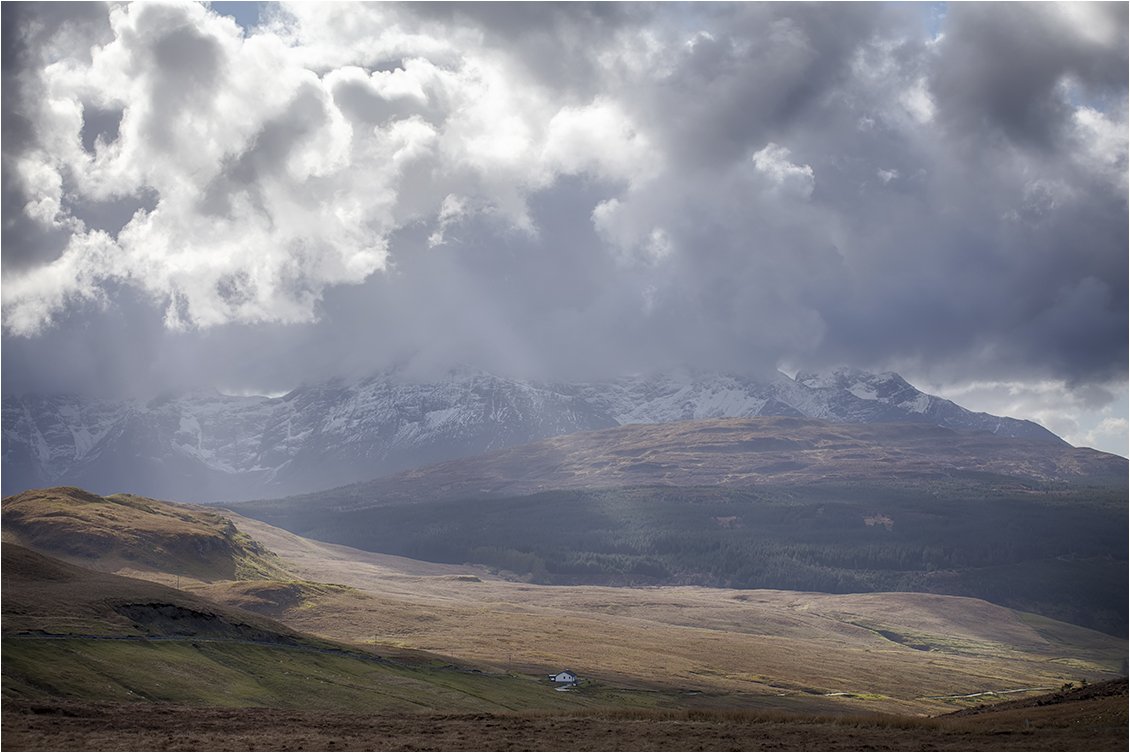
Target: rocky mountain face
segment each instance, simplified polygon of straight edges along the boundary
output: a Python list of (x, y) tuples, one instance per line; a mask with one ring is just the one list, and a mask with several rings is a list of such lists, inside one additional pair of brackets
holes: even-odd
[(104, 494), (124, 490), (156, 497), (194, 501), (236, 500), (295, 494), (347, 484), (443, 460), (477, 454), (555, 436), (622, 425), (712, 418), (772, 416), (808, 417), (843, 423), (907, 422), (931, 424), (1064, 444), (1058, 437), (1035, 423), (968, 411), (947, 400), (922, 393), (893, 373), (878, 374), (842, 369), (826, 374), (799, 373), (794, 380), (780, 373), (768, 380), (717, 374), (661, 375), (582, 384), (550, 384), (516, 381), (480, 372), (455, 371), (439, 382), (414, 382), (385, 374), (355, 382), (334, 381), (302, 387), (280, 398), (238, 397), (199, 392), (148, 402), (94, 401), (75, 396), (5, 396), (3, 400), (3, 494), (38, 487), (72, 483)]

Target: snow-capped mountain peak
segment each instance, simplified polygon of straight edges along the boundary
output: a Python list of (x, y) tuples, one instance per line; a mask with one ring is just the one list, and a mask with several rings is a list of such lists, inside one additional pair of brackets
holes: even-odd
[(238, 397), (205, 390), (144, 403), (94, 401), (72, 396), (3, 397), (3, 485), (5, 495), (38, 485), (75, 484), (103, 493), (126, 490), (158, 497), (191, 500), (245, 499), (304, 492), (359, 481), (429, 463), (525, 443), (557, 435), (622, 425), (731, 417), (800, 416), (847, 423), (909, 421), (1061, 442), (1057, 436), (1030, 422), (970, 412), (945, 399), (922, 393), (893, 372), (877, 374), (851, 369), (764, 378), (702, 372), (682, 372), (587, 383), (549, 384), (507, 379), (480, 370), (459, 369), (435, 381), (412, 380), (394, 371), (354, 381), (340, 379), (300, 387), (281, 397)]

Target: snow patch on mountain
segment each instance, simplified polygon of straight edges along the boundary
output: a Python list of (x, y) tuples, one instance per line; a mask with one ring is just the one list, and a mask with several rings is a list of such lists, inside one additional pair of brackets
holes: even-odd
[(144, 403), (85, 400), (75, 396), (3, 397), (3, 485), (5, 494), (36, 486), (71, 483), (102, 493), (126, 490), (158, 497), (201, 501), (277, 496), (342, 485), (433, 462), (516, 445), (553, 436), (620, 425), (731, 417), (794, 416), (853, 423), (909, 421), (1061, 442), (1055, 435), (1030, 422), (970, 412), (947, 400), (922, 393), (892, 372), (876, 374), (850, 369), (759, 378), (702, 372), (628, 377), (603, 382), (547, 384), (506, 379), (480, 371), (459, 370), (435, 382), (410, 381), (392, 372), (353, 382), (338, 380), (302, 387), (280, 397), (232, 396), (203, 391)]

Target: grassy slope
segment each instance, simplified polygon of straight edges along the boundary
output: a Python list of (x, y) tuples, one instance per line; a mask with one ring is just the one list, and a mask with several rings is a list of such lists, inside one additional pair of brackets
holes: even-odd
[(427, 663), (393, 662), (304, 635), (260, 615), (220, 606), (203, 598), (154, 583), (92, 571), (49, 558), (10, 543), (3, 546), (3, 698), (69, 698), (120, 701), (144, 700), (192, 704), (370, 711), (380, 709), (399, 711), (436, 709), (474, 711), (577, 707), (605, 701), (640, 703), (605, 692), (565, 695), (527, 678), (485, 675)]
[(354, 655), (327, 654), (293, 648), (220, 641), (98, 641), (86, 639), (43, 640), (7, 638), (3, 640), (4, 699), (67, 698), (106, 701), (144, 701), (231, 707), (251, 706), (352, 712), (459, 711), (493, 711), (578, 708), (607, 701), (640, 705), (640, 699), (629, 694), (560, 694), (532, 679), (513, 676), (488, 676), (448, 668), (411, 666), (399, 663), (363, 660)]
[[(222, 637), (226, 635), (275, 637), (279, 641), (296, 642), (298, 633), (286, 626), (255, 613), (222, 607), (206, 599), (158, 583), (94, 571), (46, 556), (10, 542), (3, 545), (3, 629), (6, 634), (38, 632), (51, 634), (108, 637), (168, 637), (174, 623), (162, 618), (155, 605), (175, 605), (183, 620), (192, 620), (196, 632), (207, 632), (209, 637)], [(153, 605), (155, 609), (129, 617), (131, 606)]]
[[(952, 703), (922, 697), (1055, 684), (1084, 677), (1097, 679), (1119, 668), (1125, 646), (1104, 636), (1044, 621), (1037, 630), (1013, 613), (978, 601), (902, 594), (844, 597), (764, 591), (732, 591), (698, 588), (639, 589), (537, 586), (494, 579), (486, 571), (408, 561), (304, 540), (257, 522), (210, 512), (227, 536), (269, 560), (283, 579), (185, 581), (200, 599), (176, 590), (64, 565), (25, 567), (36, 586), (4, 591), (5, 630), (42, 630), (73, 635), (162, 635), (184, 631), (186, 614), (119, 611), (123, 596), (131, 604), (174, 604), (193, 612), (187, 624), (212, 654), (187, 651), (182, 643), (152, 643), (124, 666), (145, 668), (122, 679), (110, 671), (122, 662), (99, 659), (112, 652), (141, 650), (141, 644), (23, 639), (6, 644), (6, 688), (35, 687), (35, 673), (62, 672), (43, 693), (67, 678), (86, 689), (131, 688), (136, 696), (215, 703), (215, 688), (198, 684), (218, 661), (227, 661), (265, 703), (287, 703), (265, 684), (274, 664), (322, 689), (344, 706), (354, 702), (351, 687), (382, 694), (374, 684), (392, 665), (365, 663), (342, 669), (346, 656), (305, 653), (274, 646), (232, 644), (230, 638), (289, 629), (241, 610), (225, 622), (249, 626), (234, 630), (198, 616), (217, 611), (216, 601), (257, 612), (326, 639), (376, 647), (383, 654), (414, 658), (409, 669), (436, 672), (435, 654), (457, 656), (495, 673), (510, 669), (537, 675), (566, 665), (599, 682), (580, 693), (546, 695), (544, 686), (462, 672), (442, 676), (487, 685), (473, 692), (487, 703), (514, 709), (524, 703), (560, 705), (744, 704), (771, 708), (886, 709), (918, 712), (953, 707)], [(122, 558), (142, 541), (132, 532), (165, 528), (167, 518), (197, 511), (148, 501), (145, 508), (128, 507), (133, 516), (120, 541), (107, 549)], [(437, 692), (433, 678), (417, 677), (419, 693), (452, 708), (482, 708)], [(149, 680), (165, 676), (197, 678), (180, 690), (160, 689)], [(20, 566), (9, 561), (18, 548), (5, 544), (5, 579), (19, 578)], [(144, 576), (169, 583), (156, 561)], [(58, 664), (26, 656), (54, 650)], [(260, 651), (290, 651), (269, 662)], [(65, 526), (74, 526), (75, 515), (55, 516)], [(59, 505), (58, 494), (46, 495), (45, 506)], [(926, 643), (934, 650), (926, 653), (906, 645)], [(614, 693), (606, 683), (638, 690)], [(229, 639), (221, 654), (213, 640)], [(71, 502), (83, 509), (97, 500)], [(237, 693), (230, 702), (248, 702)]]
[(178, 505), (125, 494), (102, 497), (70, 486), (26, 491), (3, 500), (4, 540), (21, 544), (66, 560), (112, 572), (164, 572), (192, 579), (209, 580), (263, 577), (282, 573), (273, 557), (232, 525), (231, 521), (212, 509), (188, 505)]
[[(940, 710), (963, 702), (924, 698), (1036, 686), (1058, 686), (1064, 682), (1113, 676), (1124, 666), (1125, 642), (1096, 632), (1013, 611), (973, 599), (921, 594), (832, 595), (761, 590), (753, 591), (693, 587), (619, 588), (584, 586), (544, 586), (501, 580), (465, 567), (430, 565), (308, 540), (256, 521), (235, 518), (237, 524), (275, 551), (297, 575), (313, 581), (334, 580), (343, 585), (334, 591), (306, 592), (299, 602), (261, 602), (255, 607), (310, 632), (351, 642), (456, 655), (492, 670), (514, 669), (534, 673), (563, 666), (622, 685), (715, 693), (759, 693), (765, 701), (814, 700), (828, 693), (849, 693), (831, 697), (851, 707), (909, 711)], [(258, 598), (265, 583), (216, 583), (204, 589), (212, 599), (245, 605)]]

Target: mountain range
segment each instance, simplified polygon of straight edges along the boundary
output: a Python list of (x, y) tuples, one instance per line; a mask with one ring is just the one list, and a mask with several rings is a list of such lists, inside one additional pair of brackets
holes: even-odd
[(801, 372), (793, 379), (779, 372), (767, 379), (704, 372), (670, 373), (585, 383), (545, 383), (514, 380), (475, 370), (455, 370), (436, 382), (414, 380), (392, 371), (357, 381), (335, 380), (301, 387), (281, 397), (235, 396), (200, 391), (143, 402), (96, 400), (73, 395), (3, 396), (3, 494), (34, 488), (69, 483), (103, 493), (125, 491), (157, 497), (198, 501), (242, 500), (303, 493), (369, 479), (402, 470), (571, 433), (625, 425), (703, 419), (784, 416), (815, 418), (838, 423), (908, 422), (979, 431), (1066, 446), (1062, 439), (1035, 423), (969, 411), (948, 400), (923, 393), (892, 372), (877, 374), (845, 368), (822, 374)]

